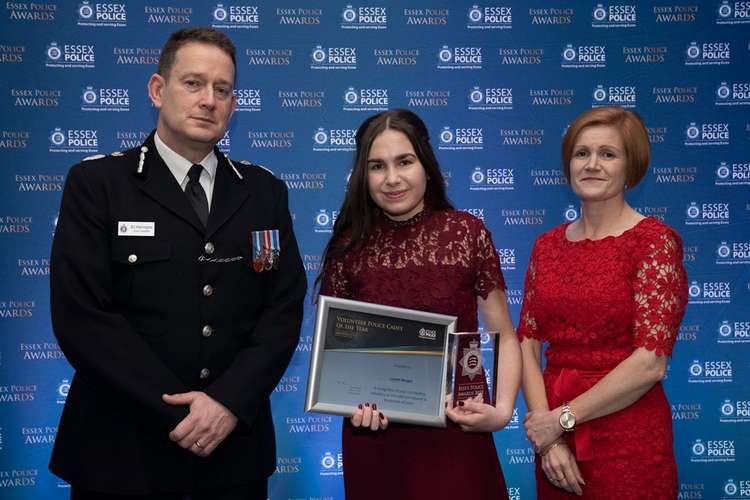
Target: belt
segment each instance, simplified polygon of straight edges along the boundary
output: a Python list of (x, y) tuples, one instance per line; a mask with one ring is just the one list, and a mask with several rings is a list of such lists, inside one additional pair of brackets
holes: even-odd
[[(555, 408), (573, 399), (585, 391), (591, 384), (586, 382), (587, 379), (600, 379), (610, 372), (607, 370), (584, 370), (565, 368), (559, 370), (547, 368), (546, 372), (557, 377), (552, 385), (549, 404), (551, 408)], [(577, 425), (573, 437), (575, 444), (575, 456), (578, 461), (585, 461), (594, 459), (594, 452), (591, 440), (591, 429), (588, 422)]]

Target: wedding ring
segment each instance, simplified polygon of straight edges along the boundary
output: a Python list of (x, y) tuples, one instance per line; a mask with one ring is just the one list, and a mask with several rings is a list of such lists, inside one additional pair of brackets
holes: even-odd
[(203, 448), (203, 444), (202, 446), (199, 440), (198, 440), (193, 444), (199, 448)]

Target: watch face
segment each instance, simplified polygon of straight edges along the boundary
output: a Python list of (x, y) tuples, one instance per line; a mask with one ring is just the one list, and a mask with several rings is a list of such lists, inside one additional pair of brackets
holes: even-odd
[(560, 419), (560, 425), (565, 429), (571, 429), (575, 427), (575, 417), (571, 412), (566, 412), (561, 414)]

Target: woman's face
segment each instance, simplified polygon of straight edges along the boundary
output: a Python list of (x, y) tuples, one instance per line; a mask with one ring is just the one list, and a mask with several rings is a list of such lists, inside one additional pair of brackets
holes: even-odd
[(372, 199), (383, 211), (388, 217), (394, 220), (407, 220), (423, 210), (427, 179), (425, 170), (418, 158), (411, 143), (406, 135), (402, 132), (390, 129), (386, 129), (373, 140), (367, 159), (367, 183), (369, 193)]
[(570, 181), (571, 187), (576, 194), (583, 202), (602, 201), (623, 196), (627, 175), (627, 159), (622, 139), (617, 129), (611, 126), (593, 125), (582, 129), (575, 141), (570, 162)]

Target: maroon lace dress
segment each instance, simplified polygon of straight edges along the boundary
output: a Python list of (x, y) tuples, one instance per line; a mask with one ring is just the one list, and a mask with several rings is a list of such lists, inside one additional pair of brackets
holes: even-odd
[[(458, 331), (477, 330), (477, 295), (485, 298), (495, 288), (505, 289), (497, 255), (490, 234), (479, 219), (459, 211), (435, 211), (427, 209), (408, 221), (395, 222), (383, 217), (362, 249), (332, 261), (324, 273), (321, 286), (321, 294), (456, 316)], [(465, 433), (452, 423), (446, 428), (434, 428), (393, 423), (384, 431), (375, 432), (353, 428), (345, 418), (342, 435), (345, 491), (347, 500), (473, 499), (477, 500), (507, 498), (507, 491), (491, 433)], [(386, 413), (388, 408), (376, 401)]]
[[(572, 242), (565, 238), (566, 223), (542, 235), (535, 244), (526, 277), (525, 294), (518, 334), (548, 343), (544, 380), (549, 407), (554, 408), (587, 390), (640, 346), (666, 356), (671, 354), (687, 300), (687, 284), (682, 262), (682, 244), (678, 234), (655, 218), (646, 218), (618, 237)], [(673, 447), (671, 412), (661, 383), (657, 383), (635, 403), (619, 411), (583, 424), (565, 438), (573, 451), (586, 484), (583, 488), (584, 499), (672, 499), (677, 497), (677, 478)], [(538, 499), (580, 498), (554, 486), (547, 480), (537, 460), (536, 472)]]

